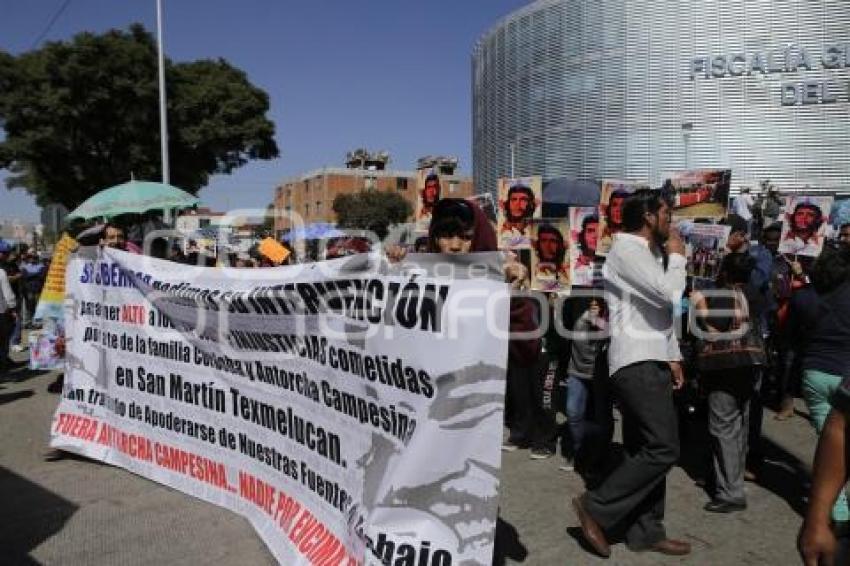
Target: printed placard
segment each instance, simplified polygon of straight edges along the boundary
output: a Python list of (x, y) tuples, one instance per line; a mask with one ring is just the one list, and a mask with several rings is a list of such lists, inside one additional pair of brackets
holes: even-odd
[[(67, 347), (65, 387), (51, 427), (51, 446), (107, 462), (246, 516), (281, 564), (371, 564), (388, 563), (489, 564), (492, 559), (498, 500), (510, 294), (501, 271), (501, 253), (478, 254), (476, 278), (450, 278), (442, 268), (462, 266), (435, 254), (430, 267), (421, 262), (414, 277), (399, 269), (386, 272), (378, 255), (363, 255), (314, 264), (252, 270), (187, 266), (110, 249), (76, 256), (68, 263), (66, 313)], [(486, 323), (501, 332), (483, 332)]]
[(569, 211), (571, 240), (570, 249), (571, 253), (570, 266), (572, 285), (585, 287), (598, 286), (601, 282), (601, 260), (597, 256), (600, 231), (600, 220), (597, 207), (570, 207)]
[(673, 216), (677, 218), (703, 218), (719, 220), (727, 215), (731, 174), (731, 170), (725, 169), (701, 169), (678, 172), (668, 175), (662, 187), (673, 199)]
[(542, 178), (538, 176), (529, 177), (499, 180), (498, 195), (499, 203), (497, 221), (497, 230), (500, 249), (532, 249), (532, 220), (542, 218)]
[(433, 208), (436, 203), (442, 196), (442, 182), (439, 174), (433, 170), (424, 169), (417, 172), (417, 185), (418, 197), (416, 201), (415, 214), (415, 229), (417, 233), (423, 234), (427, 234), (432, 215)]
[(552, 219), (535, 222), (532, 228), (533, 236), (531, 289), (549, 292), (561, 292), (568, 291), (570, 287), (570, 267), (569, 226), (567, 219)]
[(726, 247), (731, 230), (730, 226), (712, 223), (699, 223), (688, 220), (684, 220), (678, 223), (678, 230), (686, 245), (687, 269), (688, 275), (698, 278), (716, 280), (722, 259), (727, 251)]
[(606, 256), (613, 242), (613, 236), (622, 230), (622, 208), (626, 198), (637, 190), (649, 188), (648, 184), (638, 182), (614, 180), (603, 180), (601, 184), (599, 211), (600, 224), (599, 228), (600, 236), (596, 255)]
[(787, 198), (783, 219), (779, 248), (779, 253), (817, 257), (821, 252), (826, 238), (829, 214), (833, 203), (833, 198), (826, 196), (805, 196), (795, 195)]

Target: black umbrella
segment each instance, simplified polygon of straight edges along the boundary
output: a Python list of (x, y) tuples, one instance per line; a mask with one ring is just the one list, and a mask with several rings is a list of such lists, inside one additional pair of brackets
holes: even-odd
[(574, 179), (562, 177), (548, 180), (543, 182), (543, 217), (548, 218), (567, 217), (569, 206), (595, 206), (599, 205), (601, 187), (600, 183), (596, 181)]

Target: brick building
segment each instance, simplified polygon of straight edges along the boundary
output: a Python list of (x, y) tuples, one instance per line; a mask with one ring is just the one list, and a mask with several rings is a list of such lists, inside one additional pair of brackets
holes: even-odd
[[(417, 171), (396, 171), (382, 169), (388, 161), (384, 154), (376, 154), (380, 159), (370, 159), (374, 154), (349, 153), (347, 160), (348, 167), (328, 167), (315, 170), (285, 181), (275, 189), (274, 201), (275, 213), (275, 231), (279, 236), (290, 229), (292, 224), (289, 216), (292, 212), (300, 215), (305, 224), (320, 223), (336, 223), (336, 218), (331, 205), (338, 194), (354, 193), (363, 190), (396, 191), (407, 199), (415, 211), (418, 196), (417, 183)], [(443, 197), (468, 197), (474, 194), (472, 178), (453, 174), (457, 161), (451, 158), (432, 157), (419, 159), (419, 166), (427, 165), (427, 169), (433, 169), (440, 172)]]

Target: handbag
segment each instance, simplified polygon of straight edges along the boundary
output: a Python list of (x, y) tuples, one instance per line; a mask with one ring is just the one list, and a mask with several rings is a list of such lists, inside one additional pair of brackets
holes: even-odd
[(729, 331), (724, 333), (703, 332), (703, 337), (696, 339), (696, 365), (699, 372), (714, 372), (752, 366), (764, 366), (767, 362), (767, 356), (764, 338), (758, 321), (750, 317), (747, 299), (740, 290), (736, 290), (734, 313)]

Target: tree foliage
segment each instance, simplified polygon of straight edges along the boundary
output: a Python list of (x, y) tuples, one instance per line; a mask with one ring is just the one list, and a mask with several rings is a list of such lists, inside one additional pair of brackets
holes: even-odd
[[(128, 181), (133, 173), (137, 179), (161, 179), (161, 162), (157, 59), (155, 39), (138, 23), (127, 31), (113, 30), (101, 35), (82, 33), (67, 42), (52, 42), (39, 49), (16, 56), (0, 51), (0, 125), (6, 133), (0, 144), (0, 166), (13, 174), (6, 180), (9, 188), (22, 187), (35, 196), (38, 203), (59, 202), (72, 209), (100, 189)], [(195, 194), (208, 180), (210, 174), (229, 173), (252, 159), (271, 159), (278, 155), (273, 123), (264, 116), (269, 108), (268, 94), (251, 84), (243, 72), (221, 59), (176, 63), (166, 60), (166, 79), (171, 183)]]
[(382, 239), (387, 235), (389, 226), (400, 223), (405, 222), (412, 213), (412, 208), (409, 202), (396, 192), (388, 191), (373, 191), (363, 190), (357, 193), (341, 194), (335, 197), (332, 207), (337, 217), (337, 224), (340, 228), (370, 230), (376, 233), (378, 237)]

